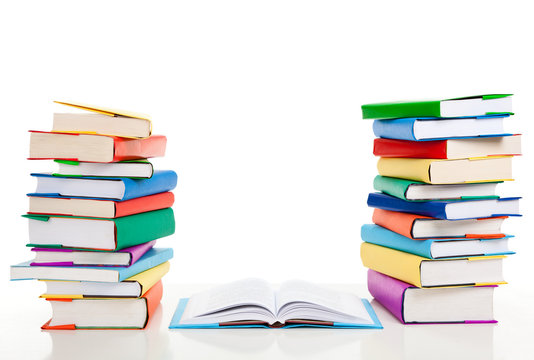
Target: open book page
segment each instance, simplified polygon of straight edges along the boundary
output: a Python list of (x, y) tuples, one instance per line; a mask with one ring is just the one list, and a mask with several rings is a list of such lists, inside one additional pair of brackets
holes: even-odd
[(247, 320), (255, 320), (264, 321), (272, 324), (275, 320), (275, 316), (276, 306), (274, 293), (270, 286), (266, 281), (259, 279), (245, 279), (228, 284), (219, 286), (207, 291), (193, 295), (189, 300), (180, 323), (199, 324), (203, 324)]
[(318, 286), (304, 281), (292, 280), (282, 284), (279, 290), (276, 294), (277, 313), (278, 321), (283, 322), (289, 319), (302, 319), (338, 322), (371, 324), (373, 322), (364, 305), (359, 297), (353, 294), (349, 293), (340, 292)]

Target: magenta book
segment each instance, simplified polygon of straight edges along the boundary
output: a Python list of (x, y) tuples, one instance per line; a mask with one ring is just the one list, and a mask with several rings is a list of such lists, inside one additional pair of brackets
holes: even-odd
[[(493, 295), (496, 285), (486, 286), (445, 287), (437, 288), (418, 288), (412, 285), (373, 270), (368, 270), (368, 289), (372, 296), (404, 324), (464, 323), (468, 324), (487, 323), (497, 323), (493, 316)], [(473, 302), (474, 297), (478, 300)]]
[(105, 251), (87, 251), (70, 249), (52, 248), (32, 248), (31, 250), (35, 252), (35, 259), (29, 264), (32, 266), (111, 266), (120, 266), (124, 267), (131, 266), (149, 250), (155, 245), (155, 240), (113, 252)]

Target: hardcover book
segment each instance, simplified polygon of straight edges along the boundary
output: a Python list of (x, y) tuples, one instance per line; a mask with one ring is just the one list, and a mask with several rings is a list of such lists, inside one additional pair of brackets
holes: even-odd
[(426, 216), (446, 220), (454, 220), (483, 218), (500, 216), (520, 216), (519, 209), (519, 198), (515, 197), (492, 199), (454, 200), (420, 201), (407, 201), (381, 193), (369, 193), (367, 206), (392, 211), (403, 212)]
[(488, 285), (505, 284), (502, 269), (502, 261), (506, 256), (502, 255), (494, 256), (467, 257), (448, 259), (429, 259), (416, 255), (365, 242), (362, 242), (360, 254), (364, 266), (368, 268), (395, 278), (421, 288), (461, 286)]
[(435, 140), (449, 138), (456, 138), (486, 136), (496, 136), (509, 135), (504, 130), (504, 120), (510, 116), (506, 114), (484, 116), (453, 118), (403, 118), (384, 120), (375, 120), (373, 123), (373, 131), (376, 137), (385, 138), (407, 140)]
[(174, 202), (174, 196), (172, 192), (162, 192), (156, 194), (139, 197), (124, 201), (100, 198), (91, 198), (69, 197), (47, 194), (28, 194), (29, 200), (29, 214), (67, 215), (81, 217), (111, 218), (115, 218), (167, 208), (171, 207)]
[(36, 131), (30, 131), (30, 155), (29, 159), (33, 160), (44, 159), (56, 159), (78, 161), (108, 163), (129, 160), (143, 159), (164, 156), (166, 144), (166, 137), (161, 135), (155, 135), (142, 139), (131, 139), (119, 137), (78, 133), (67, 133)]
[(76, 217), (55, 215), (22, 215), (29, 219), (29, 244), (26, 246), (39, 247), (108, 250), (115, 251), (151, 241), (174, 234), (175, 228), (175, 222), (172, 208), (157, 210), (113, 219)]
[(373, 155), (382, 157), (405, 158), (456, 159), (511, 155), (521, 155), (521, 135), (514, 135), (513, 136), (487, 137), (455, 139), (428, 141), (414, 141), (378, 138), (374, 140), (374, 146)]
[(68, 197), (77, 197), (101, 199), (127, 200), (164, 192), (170, 191), (176, 187), (177, 181), (177, 176), (175, 172), (171, 170), (159, 170), (154, 172), (153, 176), (149, 179), (112, 178), (110, 177), (59, 177), (44, 173), (33, 173), (31, 175), (37, 178), (37, 187), (35, 193), (28, 194), (29, 196)]
[(107, 299), (103, 298), (99, 299), (95, 298), (91, 299), (47, 299), (52, 307), (53, 314), (51, 319), (41, 327), (45, 330), (108, 329), (144, 329), (147, 325), (150, 318), (161, 301), (163, 289), (161, 281), (159, 281), (148, 291), (141, 298), (131, 299)]
[(48, 299), (61, 298), (73, 299), (78, 298), (136, 298), (143, 295), (159, 281), (169, 271), (170, 265), (168, 261), (141, 272), (120, 282), (75, 281), (47, 280), (40, 280), (47, 285), (47, 292), (43, 294), (39, 297)]
[(451, 220), (443, 220), (425, 216), (408, 213), (387, 210), (375, 208), (372, 219), (374, 223), (406, 237), (414, 239), (441, 238), (501, 238), (505, 236), (501, 231), (501, 226), (506, 217), (481, 218), (449, 221)]
[(379, 191), (404, 200), (432, 200), (455, 199), (490, 198), (499, 198), (496, 195), (496, 186), (501, 182), (490, 182), (480, 183), (458, 184), (432, 185), (417, 181), (377, 175), (374, 180), (373, 185), (375, 190)]
[(84, 251), (68, 249), (42, 248), (32, 248), (31, 250), (35, 253), (35, 257), (30, 265), (35, 266), (121, 266), (125, 267), (133, 264), (138, 260), (149, 250), (155, 245), (156, 240), (126, 248), (115, 252), (105, 251)]
[(362, 226), (361, 231), (361, 238), (365, 242), (409, 253), (430, 259), (435, 259), (456, 257), (477, 256), (508, 255), (515, 253), (509, 250), (508, 245), (509, 236), (505, 236), (501, 238), (480, 239), (472, 238), (467, 239), (449, 238), (437, 238), (433, 239), (417, 240), (406, 237), (374, 224), (367, 224)]
[(58, 171), (52, 174), (55, 176), (67, 176), (78, 177), (82, 176), (97, 177), (112, 177), (145, 178), (150, 178), (154, 173), (153, 166), (148, 160), (143, 159), (141, 160), (133, 160), (121, 161), (113, 163), (100, 163), (84, 162), (64, 160), (54, 160), (58, 165)]
[(494, 286), (421, 289), (399, 280), (369, 269), (368, 274), (368, 289), (372, 296), (385, 307), (404, 324), (427, 323), (464, 323), (468, 324), (489, 323), (496, 323), (493, 314), (493, 294), (496, 286)]
[(54, 101), (56, 103), (87, 111), (86, 113), (54, 113), (53, 122), (53, 131), (61, 132), (92, 133), (102, 135), (109, 135), (122, 137), (145, 138), (151, 136), (151, 122), (148, 115), (129, 111), (91, 105), (83, 103), (66, 102)]
[(405, 101), (366, 104), (361, 106), (362, 110), (363, 119), (387, 119), (398, 118), (421, 117), (453, 117), (476, 116), (493, 114), (512, 113), (512, 94), (487, 94), (485, 95), (480, 95), (447, 99), (439, 100)]
[(139, 260), (129, 267), (111, 267), (93, 266), (89, 267), (69, 266), (31, 266), (29, 261), (11, 266), (10, 280), (28, 280), (32, 279), (47, 280), (81, 281), (104, 282), (108, 282), (115, 283), (123, 281), (133, 276), (163, 263), (169, 260), (173, 257), (173, 252), (172, 248), (152, 248), (143, 255)]
[(433, 159), (399, 158), (387, 158), (383, 157), (379, 159), (377, 166), (379, 174), (383, 176), (399, 178), (418, 181), (430, 184), (448, 184), (463, 183), (492, 182), (512, 179), (512, 156), (504, 156), (502, 157), (493, 157), (470, 159), (455, 159), (451, 160)]

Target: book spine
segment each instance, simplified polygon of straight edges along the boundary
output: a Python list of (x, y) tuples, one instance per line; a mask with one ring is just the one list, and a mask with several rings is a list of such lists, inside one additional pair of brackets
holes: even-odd
[(447, 148), (447, 140), (429, 141), (412, 141), (392, 139), (374, 139), (374, 150), (373, 152), (375, 156), (385, 157), (408, 158), (419, 158), (444, 159), (448, 159)]
[(122, 200), (127, 200), (154, 194), (170, 191), (176, 187), (177, 181), (177, 176), (175, 172), (170, 170), (161, 170), (159, 171), (155, 171), (153, 175), (150, 179), (132, 179), (126, 178), (122, 179), (125, 187), (124, 195)]
[(431, 249), (433, 240), (414, 240), (398, 234), (377, 225), (367, 224), (362, 226), (361, 231), (361, 238), (366, 242), (394, 249), (431, 259), (432, 258)]
[(153, 315), (161, 300), (163, 292), (163, 288), (161, 280), (160, 280), (141, 297), (146, 299), (147, 313), (147, 317), (143, 329), (147, 326), (150, 319)]
[(367, 278), (368, 288), (369, 291), (374, 298), (387, 309), (398, 319), (404, 324), (403, 310), (404, 296), (405, 289), (410, 287), (410, 285), (373, 270), (368, 270)]
[(175, 230), (175, 223), (173, 211), (170, 207), (165, 209), (157, 210), (128, 216), (114, 219), (116, 230), (116, 250), (122, 249), (151, 241), (165, 236), (172, 235)]
[(417, 102), (407, 102), (387, 103), (383, 103), (362, 105), (362, 111), (363, 119), (388, 119), (399, 118), (422, 117), (440, 117), (440, 101), (421, 101)]
[(152, 248), (147, 252), (145, 256), (129, 267), (117, 269), (118, 275), (118, 281), (122, 281), (135, 275), (159, 265), (169, 260), (173, 257), (173, 248)]
[(395, 278), (421, 288), (420, 266), (422, 261), (426, 259), (419, 256), (365, 242), (361, 244), (360, 254), (363, 265), (368, 268)]
[(430, 166), (433, 160), (431, 159), (420, 159), (398, 158), (389, 158), (381, 157), (377, 164), (378, 171), (380, 175), (390, 177), (399, 178), (418, 181), (426, 183), (431, 183), (430, 176)]
[(148, 158), (164, 156), (166, 145), (166, 137), (161, 135), (154, 135), (147, 138), (141, 139), (114, 138), (114, 155), (113, 162), (125, 160), (131, 160)]
[(373, 131), (375, 136), (379, 138), (401, 139), (406, 140), (416, 140), (414, 133), (414, 128), (416, 120), (415, 118), (401, 118), (403, 119), (383, 120), (375, 120), (373, 123)]
[(155, 210), (167, 208), (172, 206), (174, 201), (174, 196), (172, 192), (164, 192), (162, 193), (135, 198), (129, 200), (118, 202), (114, 202), (115, 206), (115, 217), (117, 218), (136, 214)]
[(414, 183), (413, 181), (396, 178), (394, 178), (377, 175), (373, 182), (373, 186), (375, 190), (394, 196), (401, 199), (406, 200), (406, 193), (410, 185)]
[(418, 218), (427, 219), (431, 219), (428, 217), (423, 217), (407, 213), (395, 212), (377, 208), (375, 208), (373, 214), (372, 220), (375, 224), (385, 228), (403, 236), (410, 238), (414, 238), (412, 232), (414, 223)]

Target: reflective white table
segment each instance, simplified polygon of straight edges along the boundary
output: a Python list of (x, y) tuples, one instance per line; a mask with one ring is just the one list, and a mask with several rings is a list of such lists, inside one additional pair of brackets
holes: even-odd
[[(40, 327), (50, 316), (51, 310), (46, 301), (36, 298), (45, 287), (29, 282), (4, 282), (8, 296), (3, 297), (1, 309), (0, 359), (104, 359), (194, 359), (199, 358), (222, 359), (290, 359), (294, 358), (317, 359), (448, 359), (534, 359), (534, 350), (531, 345), (534, 335), (534, 292), (526, 287), (507, 285), (496, 290), (495, 314), (500, 324), (459, 325), (402, 325), (376, 301), (371, 302), (384, 327), (384, 330), (322, 329), (210, 329), (194, 330), (169, 330), (168, 325), (180, 297), (187, 297), (193, 293), (208, 288), (213, 285), (173, 284), (164, 283), (164, 296), (161, 305), (145, 331), (128, 330), (106, 331), (41, 331)], [(331, 285), (341, 290), (354, 292), (360, 296), (370, 298), (363, 284), (355, 285)]]

